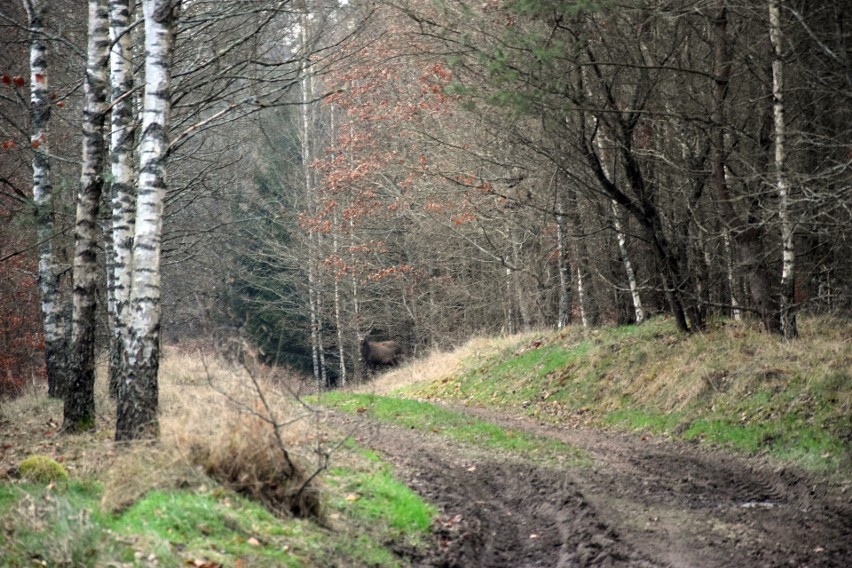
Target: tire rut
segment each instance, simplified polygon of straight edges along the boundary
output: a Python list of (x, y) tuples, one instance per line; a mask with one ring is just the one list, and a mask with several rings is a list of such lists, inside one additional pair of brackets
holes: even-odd
[(852, 567), (852, 509), (848, 496), (826, 490), (816, 491), (817, 483), (803, 475), (691, 445), (589, 430), (548, 428), (528, 420), (513, 418), (487, 411), (455, 408), (508, 427), (547, 435), (589, 452), (594, 465), (562, 469), (542, 466), (449, 441), (439, 436), (372, 422), (365, 418), (328, 414), (330, 423), (353, 433), (359, 443), (383, 453), (403, 481), (442, 511), (434, 527), (434, 546), (425, 557), (411, 559), (415, 566), (464, 567), (584, 567), (588, 566), (661, 567), (799, 566), (804, 567)]

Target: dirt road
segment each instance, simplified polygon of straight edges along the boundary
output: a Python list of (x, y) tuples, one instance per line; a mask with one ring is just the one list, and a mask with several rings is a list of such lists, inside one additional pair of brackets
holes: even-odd
[(334, 417), (333, 421), (353, 431), (359, 442), (380, 452), (395, 466), (400, 477), (443, 512), (434, 529), (434, 547), (426, 556), (411, 558), (415, 566), (468, 567), (556, 567), (613, 566), (636, 567), (852, 567), (852, 489), (828, 484), (768, 464), (693, 445), (578, 428), (566, 429), (547, 428), (530, 421), (478, 410), (480, 417), (517, 430), (525, 430), (553, 437), (586, 451), (593, 458), (590, 466), (558, 468), (542, 466), (456, 444), (436, 435), (372, 423), (362, 417)]

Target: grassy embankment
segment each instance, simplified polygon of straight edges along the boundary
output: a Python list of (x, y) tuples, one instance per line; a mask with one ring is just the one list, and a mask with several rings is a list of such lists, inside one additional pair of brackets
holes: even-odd
[[(310, 410), (267, 386), (265, 408), (247, 376), (198, 357), (170, 354), (161, 367), (161, 443), (118, 449), (112, 441), (114, 406), (98, 383), (98, 431), (68, 437), (58, 433), (63, 403), (49, 400), (39, 390), (0, 407), (0, 566), (331, 566), (398, 566), (406, 563), (396, 552), (421, 547), (436, 511), (394, 478), (389, 467), (370, 452), (319, 426)], [(29, 479), (15, 475), (17, 467), (31, 454), (49, 456), (66, 468), (68, 479)], [(277, 439), (266, 418), (272, 416), (282, 426), (280, 438), (298, 469), (298, 474), (287, 473)], [(301, 496), (296, 493), (322, 462), (315, 449), (332, 450), (325, 469)], [(291, 512), (300, 507), (306, 513), (300, 518)], [(208, 374), (217, 390), (207, 383)]]
[[(640, 431), (715, 444), (750, 454), (765, 454), (818, 471), (845, 474), (852, 472), (852, 324), (848, 321), (806, 318), (801, 323), (801, 338), (788, 343), (760, 332), (755, 326), (731, 321), (713, 322), (703, 334), (679, 335), (670, 321), (656, 319), (641, 325), (586, 331), (578, 328), (525, 334), (511, 337), (475, 339), (451, 353), (440, 353), (385, 375), (359, 390), (373, 394), (374, 413), (392, 422), (407, 419), (402, 404), (387, 401), (400, 398), (498, 408), (555, 424), (584, 425)], [(354, 404), (367, 406), (363, 394), (354, 394)], [(343, 405), (343, 395), (335, 395), (334, 404)]]
[[(340, 439), (316, 425), (307, 409), (287, 397), (270, 396), (270, 411), (263, 407), (245, 376), (201, 362), (198, 358), (171, 356), (164, 362), (161, 393), (162, 441), (157, 445), (118, 450), (111, 441), (113, 408), (101, 389), (97, 432), (69, 437), (57, 434), (62, 405), (37, 393), (0, 406), (0, 474), (33, 453), (54, 457), (69, 470), (69, 480), (46, 484), (0, 477), (0, 548), (3, 566), (57, 565), (200, 566), (394, 566), (404, 562), (393, 550), (411, 550), (422, 543), (435, 512), (395, 480), (377, 456), (348, 442), (340, 445), (312, 490), (317, 497), (309, 518), (272, 514), (259, 502), (275, 501), (280, 449), (264, 417), (271, 411), (284, 426), (281, 439), (299, 465), (301, 479), (316, 469), (316, 448), (333, 448)], [(662, 319), (644, 325), (588, 331), (575, 328), (500, 338), (476, 338), (451, 353), (437, 353), (385, 375), (355, 392), (337, 392), (321, 397), (323, 403), (518, 456), (523, 459), (579, 463), (583, 459), (575, 450), (547, 439), (509, 431), (428, 403), (434, 401), (499, 408), (510, 413), (524, 413), (548, 422), (638, 430), (730, 447), (748, 453), (764, 453), (817, 470), (849, 476), (852, 432), (852, 323), (807, 319), (801, 323), (802, 338), (787, 344), (738, 322), (717, 322), (702, 334), (683, 336)], [(207, 385), (208, 374), (228, 394), (227, 398)]]

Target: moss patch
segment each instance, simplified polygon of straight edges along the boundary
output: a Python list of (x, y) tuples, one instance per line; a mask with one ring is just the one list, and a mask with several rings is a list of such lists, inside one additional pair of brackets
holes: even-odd
[(38, 455), (33, 455), (23, 460), (19, 466), (19, 470), (21, 477), (30, 481), (41, 483), (63, 482), (68, 480), (68, 474), (64, 467), (56, 461), (48, 456)]

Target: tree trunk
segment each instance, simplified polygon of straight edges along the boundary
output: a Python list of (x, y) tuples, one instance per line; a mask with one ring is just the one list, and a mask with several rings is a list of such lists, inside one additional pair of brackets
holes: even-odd
[[(308, 49), (308, 17), (307, 7), (300, 20), (300, 47), (302, 52), (300, 89), (301, 93), (300, 118), (301, 152), (305, 197), (312, 215), (316, 212), (316, 203), (315, 186), (310, 169), (313, 156), (311, 143), (312, 111), (312, 78), (309, 70)], [(321, 334), (320, 310), (321, 300), (318, 281), (319, 235), (312, 227), (308, 232), (308, 286), (311, 335), (311, 347), (314, 379), (319, 391), (325, 386), (326, 374)]]
[(171, 96), (171, 60), (173, 51), (175, 27), (181, 0), (144, 0), (143, 7), (145, 22), (145, 88), (136, 219), (133, 255), (133, 273), (130, 309), (133, 313), (132, 327), (124, 360), (123, 379), (119, 393), (116, 430), (116, 441), (152, 438), (159, 436), (158, 411), (158, 380), (161, 318), (160, 281), (161, 242), (166, 183), (166, 167)]
[(48, 89), (47, 48), (44, 42), (44, 20), (47, 9), (46, 2), (35, 0), (24, 0), (24, 6), (27, 12), (30, 37), (30, 132), (33, 155), (32, 161), (34, 208), (39, 246), (38, 278), (44, 329), (45, 357), (49, 397), (59, 398), (64, 395), (66, 384), (67, 352), (65, 325), (63, 318), (60, 284), (61, 270), (59, 265), (55, 235), (54, 191), (51, 182), (51, 165), (49, 157), (48, 127), (51, 114), (50, 94)]
[(520, 242), (521, 238), (520, 231), (517, 227), (513, 227), (508, 230), (512, 252), (510, 277), (515, 299), (518, 308), (518, 312), (523, 327), (523, 331), (528, 332), (532, 327), (532, 322), (528, 307), (527, 298), (529, 295), (529, 291), (525, 291), (520, 278), (520, 272), (516, 269), (520, 264)]
[(771, 291), (771, 280), (763, 262), (763, 252), (761, 243), (763, 232), (759, 224), (743, 221), (734, 208), (734, 200), (730, 194), (725, 172), (726, 147), (725, 140), (725, 128), (727, 119), (726, 104), (731, 67), (730, 56), (728, 52), (727, 21), (727, 0), (718, 0), (712, 35), (712, 40), (714, 47), (714, 76), (715, 82), (714, 97), (716, 107), (712, 130), (713, 150), (711, 156), (713, 180), (717, 190), (723, 219), (735, 242), (739, 245), (742, 263), (746, 270), (745, 274), (751, 296), (755, 303), (767, 331), (773, 333), (780, 333), (781, 329), (777, 306)]
[[(587, 134), (586, 117), (580, 112), (580, 138), (583, 157), (605, 194), (635, 218), (642, 228), (657, 260), (662, 274), (664, 291), (677, 327), (682, 332), (698, 331), (703, 324), (695, 310), (687, 310), (685, 295), (687, 280), (683, 273), (683, 265), (665, 234), (662, 219), (645, 182), (642, 170), (633, 153), (631, 145), (636, 120), (622, 120), (617, 123), (617, 130), (611, 127), (599, 116), (593, 116), (595, 124), (591, 134)], [(598, 137), (598, 128), (611, 131), (611, 136), (619, 135), (618, 148), (627, 182), (635, 198), (631, 197), (622, 190), (608, 173), (599, 155), (601, 145)], [(583, 73), (578, 71), (578, 82), (583, 85)], [(599, 76), (600, 71), (593, 68), (594, 76)], [(585, 87), (579, 90), (585, 94)]]
[(737, 321), (742, 320), (742, 311), (739, 304), (737, 278), (734, 269), (734, 264), (731, 244), (730, 233), (726, 228), (723, 234), (727, 279), (730, 296), (731, 316)]
[(588, 140), (584, 140), (584, 156), (593, 173), (607, 195), (619, 205), (625, 208), (639, 223), (643, 230), (662, 271), (664, 291), (678, 330), (687, 332), (700, 330), (703, 323), (694, 310), (688, 312), (684, 303), (686, 279), (683, 274), (683, 264), (668, 241), (659, 212), (648, 196), (640, 168), (631, 155), (629, 147), (625, 147), (622, 152), (627, 180), (635, 195), (640, 196), (640, 201), (634, 201), (616, 186), (606, 173), (598, 156)]
[(572, 315), (571, 311), (572, 301), (571, 286), (570, 247), (568, 236), (568, 226), (563, 199), (557, 189), (556, 202), (556, 218), (559, 286), (558, 322), (557, 327), (561, 329), (571, 323)]
[(84, 84), (83, 138), (81, 184), (77, 200), (73, 273), (73, 308), (69, 385), (65, 395), (63, 430), (70, 432), (86, 431), (95, 426), (95, 403), (94, 399), (96, 303), (98, 228), (97, 224), (100, 201), (104, 182), (102, 174), (105, 155), (104, 126), (107, 106), (107, 62), (109, 55), (108, 26), (108, 14), (105, 0), (88, 0), (88, 36), (86, 78)]
[(635, 324), (641, 324), (645, 318), (645, 313), (642, 304), (635, 272), (631, 263), (627, 246), (626, 236), (622, 229), (618, 207), (613, 200), (612, 205), (613, 221), (623, 265), (628, 278), (629, 287), (631, 294), (635, 319)]
[(783, 247), (780, 304), (780, 319), (781, 331), (785, 339), (792, 339), (798, 336), (794, 293), (795, 289), (795, 264), (794, 231), (789, 212), (789, 183), (785, 174), (786, 162), (785, 115), (783, 100), (783, 39), (780, 10), (781, 0), (769, 0), (770, 39), (773, 47), (772, 73), (773, 77), (773, 111), (776, 183), (779, 197), (779, 214)]
[[(590, 269), (589, 252), (585, 242), (582, 237), (574, 237), (572, 246), (576, 269), (575, 285), (577, 302), (583, 327), (588, 328), (597, 326), (600, 320), (599, 311), (589, 293)], [(565, 205), (567, 209), (570, 223), (577, 233), (582, 233), (583, 219), (579, 205), (579, 197), (577, 189), (569, 181), (568, 192), (568, 203)]]
[(129, 0), (110, 0), (110, 39), (112, 47), (110, 58), (110, 76), (112, 109), (111, 120), (111, 166), (112, 180), (110, 197), (112, 212), (111, 226), (109, 231), (108, 278), (108, 310), (111, 333), (109, 364), (109, 391), (112, 398), (117, 399), (122, 373), (122, 354), (126, 349), (130, 328), (129, 305), (131, 285), (133, 242), (135, 222), (136, 195), (133, 153), (135, 138), (133, 103), (131, 93), (133, 89), (132, 40), (129, 27), (131, 18)]
[[(622, 230), (618, 204), (615, 200), (611, 200), (611, 207), (613, 215), (613, 221), (623, 265), (627, 275), (633, 303), (635, 320), (638, 325), (645, 319), (634, 271), (630, 261), (626, 241), (626, 236)], [(608, 166), (611, 162), (608, 154), (607, 145), (612, 143), (608, 138), (607, 128), (605, 122), (598, 122), (601, 134), (597, 139), (597, 146), (602, 158), (601, 165), (604, 173), (610, 180), (614, 180), (615, 166)]]

